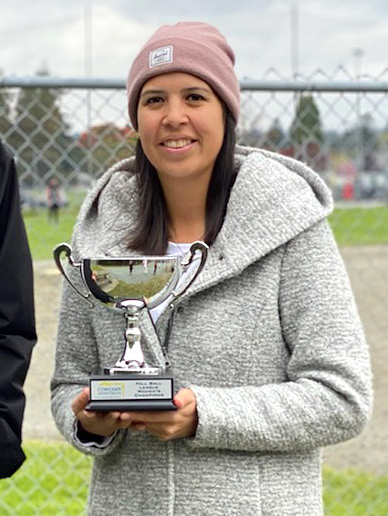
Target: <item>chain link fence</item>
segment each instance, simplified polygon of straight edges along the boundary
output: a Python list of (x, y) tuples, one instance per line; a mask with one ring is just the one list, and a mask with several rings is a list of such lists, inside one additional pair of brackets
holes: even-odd
[[(335, 209), (330, 221), (348, 269), (370, 346), (374, 373), (375, 405), (371, 422), (362, 435), (351, 441), (327, 448), (324, 455), (324, 489), (325, 515), (377, 516), (388, 514), (388, 453), (386, 445), (388, 438), (386, 394), (388, 390), (388, 324), (386, 314), (386, 300), (388, 296), (388, 85), (384, 77), (355, 80), (344, 72), (330, 78), (320, 71), (307, 79), (288, 82), (272, 72), (261, 81), (241, 81), (242, 113), (238, 129), (238, 140), (242, 143), (279, 152), (307, 162), (321, 175), (333, 192)], [(61, 515), (72, 516), (83, 514), (90, 471), (90, 461), (64, 443), (50, 416), (49, 383), (54, 361), (54, 348), (61, 280), (51, 257), (53, 247), (61, 241), (69, 241), (76, 215), (83, 198), (98, 176), (116, 161), (133, 153), (136, 136), (128, 124), (124, 81), (57, 79), (47, 76), (22, 79), (0, 77), (0, 136), (16, 157), (21, 193), (21, 202), (34, 262), (36, 311), (39, 338), (25, 386), (27, 397), (24, 431), (24, 447), (29, 459), (11, 479), (0, 481), (0, 515)], [(54, 195), (59, 207), (54, 216), (49, 206)]]

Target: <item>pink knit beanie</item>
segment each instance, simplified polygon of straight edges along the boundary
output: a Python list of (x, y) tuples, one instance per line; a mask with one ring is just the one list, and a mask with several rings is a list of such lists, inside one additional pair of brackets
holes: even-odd
[(239, 84), (233, 68), (235, 59), (233, 51), (222, 34), (213, 26), (200, 22), (182, 22), (175, 25), (164, 25), (158, 29), (141, 50), (131, 66), (127, 81), (128, 106), (130, 119), (133, 127), (137, 130), (137, 108), (139, 96), (144, 83), (152, 77), (172, 72), (184, 72), (194, 75), (208, 83), (229, 109), (236, 123), (238, 120), (240, 105)]

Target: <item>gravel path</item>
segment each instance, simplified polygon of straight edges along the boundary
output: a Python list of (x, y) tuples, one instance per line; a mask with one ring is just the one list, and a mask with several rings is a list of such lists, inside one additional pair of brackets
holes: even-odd
[[(387, 310), (388, 288), (388, 246), (356, 246), (341, 249), (349, 273), (371, 351), (372, 363), (374, 374), (375, 404), (372, 418), (366, 430), (356, 439), (327, 448), (325, 452), (325, 462), (337, 467), (349, 467), (356, 466), (382, 474), (388, 474), (388, 406), (387, 402), (388, 382), (388, 325)], [(34, 352), (30, 369), (25, 386), (27, 401), (24, 429), (24, 439), (58, 440), (62, 438), (54, 425), (50, 412), (50, 401), (49, 384), (54, 362), (54, 348), (61, 280), (59, 273), (52, 260), (34, 261), (37, 328), (39, 340)]]

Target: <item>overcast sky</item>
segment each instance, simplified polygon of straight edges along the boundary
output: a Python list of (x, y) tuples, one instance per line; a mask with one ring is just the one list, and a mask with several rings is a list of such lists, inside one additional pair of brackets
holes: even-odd
[(357, 73), (387, 80), (388, 58), (388, 0), (198, 0), (191, 2), (175, 0), (0, 0), (0, 69), (3, 75), (31, 76), (44, 66), (55, 77), (82, 77), (86, 75), (109, 78), (124, 78), (134, 57), (144, 42), (160, 25), (185, 20), (207, 21), (217, 26), (226, 37), (236, 53), (236, 72), (239, 79), (261, 79), (270, 68), (276, 69), (280, 77), (288, 79), (296, 72), (307, 78), (319, 68), (332, 77), (340, 67), (344, 67), (351, 76)]

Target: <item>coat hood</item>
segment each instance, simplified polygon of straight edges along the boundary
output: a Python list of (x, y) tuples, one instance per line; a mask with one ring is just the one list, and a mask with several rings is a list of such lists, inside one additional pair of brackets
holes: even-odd
[[(332, 211), (333, 205), (331, 193), (321, 178), (310, 168), (299, 161), (271, 152), (253, 148), (236, 146), (235, 164), (238, 174), (229, 199), (224, 223), (216, 240), (210, 250), (207, 264), (196, 284), (199, 289), (203, 282), (214, 283), (222, 278), (234, 275), (273, 250), (287, 242), (324, 218)], [(129, 232), (137, 217), (138, 211), (138, 195), (134, 173), (134, 158), (129, 158), (118, 163), (104, 174), (87, 197), (81, 209), (75, 230), (74, 244), (78, 254), (100, 256), (123, 256), (128, 254), (127, 245)]]
[[(237, 178), (230, 196), (225, 221), (218, 238), (218, 244), (237, 260), (244, 267), (285, 243), (324, 218), (332, 211), (333, 205), (331, 193), (321, 178), (310, 168), (300, 161), (267, 151), (238, 146), (236, 154)], [(247, 262), (245, 255), (250, 257)]]

